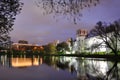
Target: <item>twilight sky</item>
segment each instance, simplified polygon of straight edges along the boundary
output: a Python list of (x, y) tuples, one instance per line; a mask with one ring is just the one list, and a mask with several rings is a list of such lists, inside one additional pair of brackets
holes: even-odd
[(55, 14), (45, 15), (42, 14), (42, 10), (36, 6), (34, 0), (21, 0), (24, 4), (23, 8), (20, 14), (18, 16), (17, 14), (16, 20), (13, 27), (14, 29), (11, 33), (12, 41), (17, 42), (19, 41), (17, 40), (26, 40), (30, 43), (35, 44), (44, 45), (55, 40), (65, 41), (69, 38), (71, 37), (74, 38), (76, 37), (76, 30), (79, 29), (85, 29), (89, 30), (93, 28), (95, 24), (99, 21), (112, 22), (119, 19), (120, 17), (120, 0), (100, 0), (100, 4), (94, 7), (86, 8), (83, 10), (82, 11), (83, 16), (82, 16), (80, 21), (76, 24), (75, 25), (72, 21), (62, 18), (57, 18), (57, 16), (54, 20), (53, 15)]

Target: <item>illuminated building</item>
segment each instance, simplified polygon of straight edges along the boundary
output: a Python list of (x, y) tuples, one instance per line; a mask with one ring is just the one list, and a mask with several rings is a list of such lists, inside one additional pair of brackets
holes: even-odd
[(104, 52), (108, 51), (108, 49), (106, 45), (102, 39), (98, 36), (93, 36), (95, 37), (88, 37), (84, 40), (86, 40), (86, 51), (89, 52), (93, 53), (96, 52)]
[(105, 43), (104, 43), (102, 39), (101, 40), (99, 36), (89, 36), (88, 31), (84, 29), (79, 29), (78, 31), (77, 29), (76, 37), (76, 41), (74, 43), (73, 49), (73, 53), (78, 52), (78, 53), (85, 52), (93, 52), (91, 53), (98, 52), (104, 52), (108, 50), (108, 48), (107, 48)]
[(13, 43), (12, 45), (12, 49), (15, 50), (25, 51), (28, 50), (39, 50), (37, 51), (42, 50), (43, 50), (43, 47), (36, 44), (29, 44), (17, 43)]

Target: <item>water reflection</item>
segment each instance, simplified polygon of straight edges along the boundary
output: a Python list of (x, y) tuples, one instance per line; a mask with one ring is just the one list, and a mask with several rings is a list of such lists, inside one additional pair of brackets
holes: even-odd
[(71, 73), (71, 75), (75, 76), (77, 80), (120, 80), (120, 65), (119, 61), (108, 61), (104, 59), (92, 59), (88, 58), (74, 57), (66, 57), (60, 56), (62, 57), (57, 57), (53, 56), (53, 57), (46, 56), (40, 57), (42, 56), (34, 56), (30, 57), (24, 56), (15, 57), (13, 56), (9, 57), (6, 55), (3, 56), (0, 56), (0, 65), (6, 67), (17, 67), (21, 68), (21, 67), (23, 68), (31, 66), (40, 66), (42, 64), (46, 64), (51, 67), (51, 66), (55, 68), (55, 69), (59, 71), (60, 70), (69, 71), (67, 72)]
[(30, 59), (32, 58), (11, 58), (11, 60), (12, 64), (10, 64), (14, 67), (24, 67), (28, 66), (39, 65), (39, 63), (38, 58)]
[(3, 66), (16, 67), (24, 67), (33, 66), (37, 66), (43, 63), (42, 59), (43, 60), (41, 57), (37, 57), (37, 58), (33, 56), (34, 57), (24, 57), (26, 56), (22, 57), (12, 57), (14, 56), (10, 57), (7, 57), (7, 55), (3, 56), (0, 56), (0, 64)]

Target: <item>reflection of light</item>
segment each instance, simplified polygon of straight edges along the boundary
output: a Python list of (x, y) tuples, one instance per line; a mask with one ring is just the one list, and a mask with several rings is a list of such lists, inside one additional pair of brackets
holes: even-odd
[(38, 58), (34, 58), (33, 65), (39, 65)]
[(28, 59), (22, 58), (12, 58), (11, 61), (12, 61), (12, 65), (13, 67), (17, 67), (30, 66), (32, 65), (31, 59), (27, 58)]
[(43, 59), (41, 57), (40, 59), (40, 64), (42, 64), (43, 63)]
[(35, 65), (39, 65), (39, 59), (37, 58), (33, 58), (33, 60), (30, 58), (12, 58), (11, 61), (13, 67), (22, 67)]

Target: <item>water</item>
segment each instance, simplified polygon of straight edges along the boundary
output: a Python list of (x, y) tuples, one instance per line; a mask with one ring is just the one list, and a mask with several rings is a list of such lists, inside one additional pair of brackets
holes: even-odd
[(108, 61), (104, 59), (91, 58), (75, 57), (69, 57), (61, 56), (57, 57), (53, 56), (52, 57), (48, 56), (33, 56), (29, 57), (24, 55), (25, 56), (13, 56), (9, 57), (6, 55), (2, 56), (0, 56), (0, 80), (120, 80), (120, 65), (119, 61)]

